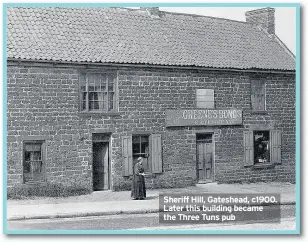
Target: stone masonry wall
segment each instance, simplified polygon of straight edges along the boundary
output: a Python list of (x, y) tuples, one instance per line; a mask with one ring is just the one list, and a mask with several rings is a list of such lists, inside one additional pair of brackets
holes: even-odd
[[(278, 180), (295, 182), (295, 75), (270, 74), (256, 75), (246, 73), (221, 71), (201, 71), (166, 69), (115, 68), (118, 74), (118, 88), (119, 110), (118, 114), (108, 115), (99, 114), (88, 115), (79, 113), (79, 70), (86, 66), (78, 65), (53, 65), (34, 63), (22, 63), (9, 62), (7, 73), (7, 176), (8, 187), (22, 183), (22, 142), (26, 136), (38, 136), (46, 140), (47, 152), (46, 171), (47, 181), (52, 182), (73, 183), (92, 188), (92, 133), (105, 132), (112, 132), (111, 139), (111, 189), (116, 190), (130, 189), (130, 179), (122, 177), (122, 155), (121, 140), (122, 136), (142, 132), (162, 134), (163, 162), (163, 172), (146, 178), (148, 188), (169, 187), (181, 187), (196, 184), (196, 133), (210, 130), (214, 131), (215, 151), (215, 180), (219, 182), (258, 181)], [(243, 126), (190, 127), (165, 127), (165, 109), (173, 109), (196, 108), (195, 93), (197, 88), (215, 88), (215, 108), (228, 108), (243, 109)], [(270, 125), (282, 131), (282, 164), (271, 168), (261, 169), (243, 168), (243, 131), (256, 124)], [(266, 79), (266, 102), (267, 112), (260, 114), (251, 112), (250, 104), (250, 81), (253, 77)], [(106, 67), (89, 67), (104, 70)]]

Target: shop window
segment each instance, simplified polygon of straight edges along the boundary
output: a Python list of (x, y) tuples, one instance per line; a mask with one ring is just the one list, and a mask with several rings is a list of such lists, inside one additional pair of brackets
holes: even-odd
[(255, 111), (265, 111), (265, 84), (264, 80), (252, 80), (251, 83), (251, 100), (252, 110)]
[(265, 163), (269, 163), (270, 161), (270, 153), (269, 144), (270, 138), (269, 131), (255, 131), (253, 132), (254, 144), (254, 164)]
[(128, 176), (133, 175), (133, 168), (137, 161), (137, 157), (143, 157), (144, 160), (143, 165), (146, 173), (162, 173), (162, 155), (161, 134), (153, 134), (151, 135), (144, 135), (122, 136), (122, 155), (123, 159), (122, 172), (123, 176)]
[(133, 160), (133, 165), (135, 165), (137, 161), (138, 157), (143, 157), (143, 165), (145, 172), (149, 172), (150, 170), (149, 161), (148, 156), (149, 158), (149, 136), (132, 136), (132, 142)]
[(116, 111), (116, 92), (115, 85), (116, 75), (113, 73), (96, 73), (91, 72), (87, 73), (80, 73), (80, 92), (81, 111), (88, 112), (101, 112)]
[(270, 164), (281, 164), (281, 131), (277, 130), (255, 130), (253, 131), (244, 131), (244, 165), (247, 166), (255, 165)]
[(34, 142), (36, 141), (33, 141), (29, 142), (25, 142), (24, 145), (24, 149), (23, 170), (23, 177), (24, 183), (38, 182), (42, 182), (45, 181), (45, 175), (44, 164), (45, 160), (44, 153), (44, 143), (40, 141)]
[(196, 107), (198, 108), (202, 108), (213, 109), (214, 107), (214, 89), (197, 89), (196, 92)]

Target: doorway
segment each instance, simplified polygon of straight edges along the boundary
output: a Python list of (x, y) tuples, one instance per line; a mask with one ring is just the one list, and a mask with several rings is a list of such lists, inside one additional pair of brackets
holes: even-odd
[(109, 147), (109, 139), (110, 135), (100, 134), (93, 134), (93, 141), (92, 145), (93, 157), (93, 190), (95, 191), (104, 190), (108, 190), (110, 187), (110, 168)]
[(213, 169), (214, 171), (213, 158), (213, 147), (212, 134), (204, 133), (206, 134), (196, 134), (197, 154), (197, 178), (199, 183), (204, 183), (211, 182), (214, 180)]

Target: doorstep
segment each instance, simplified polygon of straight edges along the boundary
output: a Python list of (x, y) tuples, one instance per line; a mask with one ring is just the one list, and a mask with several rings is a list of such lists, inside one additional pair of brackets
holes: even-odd
[(212, 180), (200, 180), (196, 183), (199, 184), (203, 184), (214, 183), (214, 181)]

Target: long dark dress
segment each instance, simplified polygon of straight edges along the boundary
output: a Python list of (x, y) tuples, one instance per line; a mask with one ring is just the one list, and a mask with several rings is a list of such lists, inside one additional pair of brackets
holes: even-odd
[(143, 175), (141, 175), (139, 174), (144, 172), (144, 170), (141, 164), (137, 163), (136, 163), (134, 167), (134, 172), (132, 182), (131, 197), (133, 197), (135, 199), (144, 199), (146, 196), (145, 180)]

